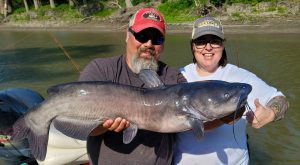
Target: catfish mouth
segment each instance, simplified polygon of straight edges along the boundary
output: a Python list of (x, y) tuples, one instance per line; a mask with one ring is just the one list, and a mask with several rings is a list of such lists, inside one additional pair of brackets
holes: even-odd
[(246, 109), (247, 101), (248, 94), (249, 94), (251, 90), (250, 91), (247, 87), (246, 89), (248, 90), (244, 91), (244, 92), (240, 97), (239, 101), (235, 110), (235, 111), (228, 115), (224, 118), (221, 118), (222, 121), (228, 124), (234, 123), (235, 122), (234, 120), (241, 118), (241, 117), (244, 113)]
[(247, 100), (248, 96), (252, 90), (252, 86), (248, 84), (244, 84), (242, 87), (242, 91), (241, 91), (242, 93), (240, 97), (240, 99), (236, 109), (237, 110), (243, 107), (245, 107), (246, 103), (247, 105)]
[(236, 109), (241, 109), (239, 108), (245, 107), (245, 106), (247, 103), (247, 97), (244, 97), (240, 99)]
[(239, 108), (235, 111), (228, 115), (223, 118), (219, 119), (225, 123), (230, 124), (231, 124), (235, 122), (234, 120), (239, 119), (241, 118), (244, 113), (246, 109), (246, 106), (243, 106)]

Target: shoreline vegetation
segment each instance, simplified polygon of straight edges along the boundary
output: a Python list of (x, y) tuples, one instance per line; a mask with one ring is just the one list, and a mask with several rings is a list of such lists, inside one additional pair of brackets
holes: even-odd
[[(78, 2), (76, 5), (72, 6), (63, 2), (56, 3), (54, 8), (47, 4), (46, 1), (40, 0), (43, 2), (38, 9), (32, 7), (26, 11), (24, 7), (20, 6), (5, 16), (0, 13), (0, 30), (50, 30), (95, 31), (123, 31), (127, 28), (129, 17), (138, 9), (144, 7), (153, 7), (158, 9), (164, 14), (166, 19), (168, 32), (191, 32), (193, 21), (194, 20), (205, 15), (211, 15), (221, 20), (224, 26), (225, 33), (300, 33), (300, 0), (286, 0), (282, 1), (274, 0), (225, 0), (192, 0), (130, 0), (131, 4), (127, 5), (128, 1), (109, 0), (97, 1), (98, 0), (83, 1), (88, 4), (79, 3), (79, 0), (72, 0), (72, 2)], [(236, 2), (245, 2), (243, 3), (234, 3)], [(0, 1), (0, 10), (1, 8), (1, 0)]]

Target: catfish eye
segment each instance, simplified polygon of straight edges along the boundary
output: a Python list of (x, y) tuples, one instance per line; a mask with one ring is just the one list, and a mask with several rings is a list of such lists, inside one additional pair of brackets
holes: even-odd
[(227, 100), (230, 96), (229, 93), (225, 93), (224, 96)]

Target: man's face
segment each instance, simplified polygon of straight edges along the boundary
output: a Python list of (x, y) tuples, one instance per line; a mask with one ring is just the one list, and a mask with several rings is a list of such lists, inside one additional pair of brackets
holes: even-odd
[(151, 69), (156, 71), (158, 67), (157, 61), (158, 61), (160, 57), (160, 53), (161, 53), (163, 49), (164, 37), (159, 30), (158, 30), (154, 28), (148, 28), (143, 30), (138, 33), (135, 33), (131, 31), (127, 32), (127, 38), (126, 40), (127, 44), (127, 48), (126, 61), (129, 67), (133, 72), (138, 73), (143, 69)]

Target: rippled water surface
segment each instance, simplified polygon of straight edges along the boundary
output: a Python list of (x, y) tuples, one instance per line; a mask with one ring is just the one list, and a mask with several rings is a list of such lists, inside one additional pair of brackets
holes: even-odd
[[(230, 62), (252, 71), (267, 82), (281, 90), (287, 97), (291, 105), (287, 115), (282, 121), (270, 124), (263, 128), (259, 129), (248, 128), (250, 149), (251, 155), (251, 164), (262, 164), (295, 165), (300, 163), (300, 155), (298, 150), (300, 149), (300, 116), (298, 111), (300, 108), (300, 103), (299, 99), (300, 95), (300, 38), (300, 34), (228, 34), (227, 37), (226, 47)], [(105, 57), (123, 54), (125, 47), (125, 32), (89, 32), (45, 31), (0, 31), (0, 90), (13, 87), (21, 87), (30, 88), (38, 91), (46, 97), (46, 89), (50, 86), (55, 84), (77, 80), (80, 70), (92, 59), (96, 57)], [(165, 50), (162, 56), (162, 60), (172, 66), (179, 67), (187, 64), (191, 62), (192, 58), (190, 51), (189, 40), (190, 34), (186, 33), (168, 33), (166, 41)]]

